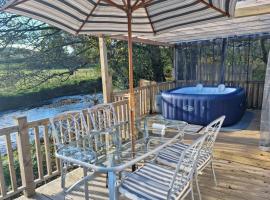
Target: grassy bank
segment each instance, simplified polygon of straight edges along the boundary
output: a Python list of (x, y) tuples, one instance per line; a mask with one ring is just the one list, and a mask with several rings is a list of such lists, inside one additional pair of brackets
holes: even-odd
[(62, 82), (56, 79), (53, 79), (44, 84), (40, 85), (39, 87), (35, 87), (28, 90), (21, 90), (17, 87), (7, 89), (3, 88), (0, 91), (0, 111), (3, 111), (15, 109), (27, 107), (33, 107), (42, 105), (45, 101), (52, 98), (70, 95), (83, 94), (89, 94), (101, 91), (102, 86), (101, 81), (99, 68), (92, 68), (88, 69), (83, 69), (79, 70), (67, 80)]

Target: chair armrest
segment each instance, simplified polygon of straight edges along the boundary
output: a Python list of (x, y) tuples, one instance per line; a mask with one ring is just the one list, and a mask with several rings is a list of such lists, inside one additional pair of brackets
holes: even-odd
[(112, 127), (117, 127), (128, 124), (130, 122), (126, 121), (122, 121), (117, 124)]
[[(184, 134), (187, 135), (194, 135), (203, 134), (203, 129), (206, 127), (197, 125), (192, 125), (188, 124), (184, 131)], [(188, 129), (192, 126), (196, 126), (198, 127), (193, 130)]]
[(110, 129), (105, 130), (107, 131), (103, 131), (91, 130), (90, 132), (90, 136), (93, 137), (97, 135), (101, 135), (108, 134), (111, 132), (113, 132), (113, 129), (108, 130)]

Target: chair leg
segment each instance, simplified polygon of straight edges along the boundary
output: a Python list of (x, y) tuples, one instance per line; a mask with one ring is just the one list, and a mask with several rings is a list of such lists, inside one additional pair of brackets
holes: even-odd
[(217, 186), (217, 182), (214, 168), (213, 163), (213, 161), (211, 161), (211, 167), (214, 180), (215, 184), (215, 186)]
[(191, 199), (194, 200), (196, 199), (194, 197), (193, 184), (190, 185), (191, 189)]
[(67, 166), (65, 168), (65, 162), (63, 162), (60, 158), (60, 164), (61, 178), (61, 188), (64, 189), (65, 187), (65, 182)]
[(108, 188), (108, 171), (106, 174), (106, 188)]
[[(85, 197), (86, 200), (89, 200), (89, 195), (88, 182), (86, 179), (84, 182)], [(83, 170), (83, 174), (85, 178), (87, 175), (87, 168), (84, 167)]]
[(196, 186), (199, 198), (199, 200), (203, 199), (201, 198), (201, 194), (199, 186), (198, 178), (198, 174), (197, 169), (195, 173), (195, 178)]

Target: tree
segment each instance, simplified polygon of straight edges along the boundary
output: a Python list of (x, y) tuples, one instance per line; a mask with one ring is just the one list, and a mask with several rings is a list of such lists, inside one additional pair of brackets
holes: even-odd
[[(172, 69), (172, 49), (167, 47), (162, 47), (150, 45), (140, 44), (135, 43), (133, 46), (133, 53), (134, 75), (134, 86), (138, 86), (139, 79), (145, 79), (154, 81), (161, 82), (166, 80), (165, 75), (165, 69), (168, 68)], [(117, 88), (124, 89), (128, 88), (128, 54), (127, 43), (123, 41), (108, 40), (107, 44), (109, 48), (108, 47), (109, 61), (109, 66), (111, 67), (113, 75), (113, 80), (114, 84)]]
[[(99, 63), (99, 51), (97, 38), (88, 36), (78, 35), (74, 36), (50, 25), (28, 18), (6, 13), (0, 13), (0, 50), (1, 54), (0, 59), (0, 68), (2, 71), (0, 74), (0, 86), (5, 87), (11, 87), (15, 85), (23, 89), (29, 89), (40, 86), (52, 79), (57, 79), (62, 82), (66, 80), (75, 73), (78, 69), (91, 66)], [(164, 68), (173, 65), (170, 62), (168, 51), (162, 55), (166, 48), (141, 44), (134, 44), (134, 66), (135, 84), (137, 84), (140, 78), (158, 81), (165, 81)], [(114, 84), (119, 88), (126, 88), (128, 84), (128, 69), (127, 42), (108, 39), (109, 61), (114, 78)], [(51, 71), (54, 69), (66, 69), (63, 71)]]
[[(32, 19), (11, 14), (5, 13), (0, 13), (0, 50), (1, 54), (0, 61), (1, 66), (0, 83), (0, 87), (9, 87), (16, 86), (22, 89), (29, 89), (40, 85), (52, 79), (56, 78), (60, 81), (65, 81), (77, 70), (97, 62), (98, 54), (98, 49), (97, 40), (95, 37), (83, 36), (74, 36), (49, 25)], [(53, 71), (52, 73), (51, 69), (65, 69), (65, 71)]]

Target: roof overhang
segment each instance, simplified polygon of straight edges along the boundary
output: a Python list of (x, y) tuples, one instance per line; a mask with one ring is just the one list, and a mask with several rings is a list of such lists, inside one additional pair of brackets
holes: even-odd
[[(181, 28), (174, 31), (153, 36), (149, 35), (145, 36), (134, 36), (134, 42), (138, 42), (155, 45), (167, 46), (171, 46), (178, 43), (194, 41), (206, 40), (210, 40), (218, 38), (225, 38), (237, 36), (254, 35), (261, 34), (270, 33), (270, 0), (245, 0), (237, 3), (236, 8), (235, 17), (227, 20), (197, 25), (190, 27)], [(111, 36), (115, 39), (126, 40), (126, 36)]]

